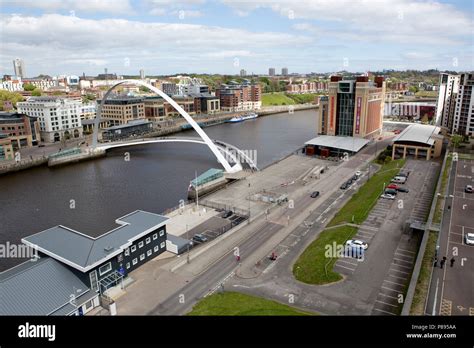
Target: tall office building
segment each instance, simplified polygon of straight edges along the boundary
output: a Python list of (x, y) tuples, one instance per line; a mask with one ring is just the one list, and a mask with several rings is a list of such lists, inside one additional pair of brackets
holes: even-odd
[(140, 79), (143, 79), (141, 80), (145, 79), (145, 74), (144, 69), (140, 69)]
[(440, 76), (439, 90), (436, 111), (436, 125), (441, 126), (448, 129), (449, 133), (453, 131), (453, 123), (454, 113), (456, 105), (456, 99), (459, 89), (459, 75), (454, 75), (443, 73)]
[(24, 78), (26, 77), (25, 65), (23, 60), (18, 58), (17, 58), (13, 60), (14, 71), (15, 75), (19, 77)]
[(329, 92), (328, 99), (321, 99), (322, 109), (326, 107), (327, 113), (323, 112), (327, 116), (320, 117), (318, 128), (318, 132), (322, 134), (336, 136), (349, 136), (363, 138), (373, 138), (379, 136), (382, 131), (386, 84), (383, 77), (375, 77), (373, 82), (369, 80), (367, 76), (360, 76), (353, 80), (344, 80), (339, 76), (332, 76), (329, 85)]
[(247, 74), (246, 70), (242, 69), (240, 71), (240, 76), (243, 77), (247, 76)]
[(459, 89), (456, 98), (456, 102), (454, 115), (452, 132), (464, 136), (474, 136), (474, 100), (473, 95), (474, 77), (474, 73), (465, 73), (459, 76)]
[(269, 68), (269, 76), (275, 76), (275, 68)]
[(282, 68), (282, 73), (280, 73), (284, 76), (288, 76), (288, 68)]

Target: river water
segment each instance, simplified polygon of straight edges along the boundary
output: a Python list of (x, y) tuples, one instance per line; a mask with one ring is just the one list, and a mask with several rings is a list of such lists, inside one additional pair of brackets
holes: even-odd
[[(80, 163), (57, 168), (40, 167), (0, 177), (0, 244), (4, 245), (8, 242), (18, 244), (21, 238), (60, 224), (95, 237), (117, 226), (114, 221), (119, 217), (138, 209), (159, 213), (178, 204), (180, 199), (187, 200), (187, 187), (197, 171), (198, 175), (211, 168), (222, 168), (206, 145), (178, 143), (161, 143), (110, 150), (105, 158)], [(306, 110), (292, 113), (285, 113), (269, 116), (234, 124), (224, 124), (204, 129), (211, 139), (221, 140), (236, 146), (243, 150), (256, 151), (258, 168), (263, 168), (296, 150), (305, 142), (316, 135), (317, 110)], [(13, 266), (22, 260), (7, 258), (0, 260), (0, 271)], [(194, 131), (179, 132), (179, 136), (196, 136)], [(125, 160), (125, 152), (130, 153), (130, 161)]]

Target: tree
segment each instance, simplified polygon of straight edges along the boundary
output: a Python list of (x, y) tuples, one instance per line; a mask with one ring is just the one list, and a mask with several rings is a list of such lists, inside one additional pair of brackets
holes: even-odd
[(414, 86), (410, 86), (409, 89), (410, 92), (417, 93), (419, 90), (418, 86), (412, 85)]
[(42, 95), (42, 91), (39, 89), (34, 89), (32, 92), (32, 96), (40, 96)]
[(451, 137), (451, 142), (454, 148), (459, 147), (460, 144), (462, 140), (462, 136), (456, 134)]
[(31, 91), (35, 90), (36, 87), (33, 84), (27, 83), (23, 85), (24, 90), (27, 91)]

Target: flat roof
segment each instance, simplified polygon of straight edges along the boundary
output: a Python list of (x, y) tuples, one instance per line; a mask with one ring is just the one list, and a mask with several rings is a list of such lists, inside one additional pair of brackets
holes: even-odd
[(353, 152), (357, 152), (367, 144), (369, 143), (369, 140), (361, 138), (352, 137), (346, 136), (337, 136), (321, 135), (306, 142), (305, 145), (313, 145), (339, 149)]
[(428, 125), (416, 124), (412, 124), (407, 127), (399, 134), (393, 139), (393, 142), (416, 142), (426, 144), (430, 146), (434, 144), (434, 140), (433, 135), (437, 135), (440, 132), (441, 128), (436, 126)]
[(104, 129), (105, 131), (121, 129), (129, 128), (130, 127), (143, 125), (152, 123), (152, 122), (145, 119), (143, 120), (135, 120), (123, 125), (119, 125), (110, 127)]
[(95, 238), (61, 225), (56, 226), (22, 239), (23, 243), (35, 248), (39, 251), (81, 271), (85, 272), (95, 267), (101, 263), (114, 256), (119, 254), (135, 240), (148, 233), (164, 225), (168, 218), (164, 216), (139, 210), (138, 210), (117, 219), (115, 223), (122, 225)]
[(0, 298), (0, 315), (50, 315), (59, 314), (68, 315), (76, 309), (70, 303), (71, 296), (75, 291), (76, 303), (79, 305), (86, 301), (85, 296), (89, 299), (99, 295), (90, 290), (86, 284), (82, 281), (66, 266), (52, 258), (46, 256), (38, 259), (33, 259), (12, 268), (4, 272), (0, 273), (0, 286), (2, 290)]

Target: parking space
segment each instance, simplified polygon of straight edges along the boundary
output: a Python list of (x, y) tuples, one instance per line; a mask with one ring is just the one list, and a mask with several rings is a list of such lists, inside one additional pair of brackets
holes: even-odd
[[(446, 257), (447, 261), (442, 274), (443, 280), (441, 291), (441, 298), (439, 310), (440, 315), (474, 315), (474, 246), (465, 244), (465, 236), (469, 233), (474, 233), (474, 194), (465, 192), (466, 185), (474, 185), (474, 161), (470, 160), (460, 160), (452, 164), (456, 166), (453, 172), (455, 177), (453, 182), (451, 195), (453, 196), (451, 206), (447, 208), (450, 210), (449, 221), (448, 227), (443, 224), (443, 230), (447, 235), (447, 240), (446, 247), (438, 257)], [(452, 268), (450, 261), (454, 259)]]
[[(433, 170), (429, 170), (421, 188), (420, 193), (418, 194), (410, 216), (410, 221), (416, 221), (424, 223), (427, 219), (429, 214), (433, 197), (433, 191), (437, 181), (436, 179), (437, 171)], [(439, 164), (433, 161), (430, 166), (439, 166)]]

